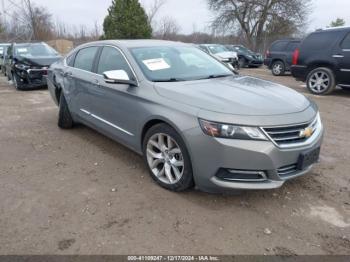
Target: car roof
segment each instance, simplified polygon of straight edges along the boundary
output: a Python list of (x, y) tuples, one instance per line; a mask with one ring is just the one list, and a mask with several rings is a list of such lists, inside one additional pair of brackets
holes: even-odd
[(315, 32), (330, 31), (345, 31), (350, 30), (350, 26), (341, 26), (339, 27), (333, 27), (321, 29), (316, 30)]
[(142, 39), (138, 39), (140, 40), (110, 40), (98, 41), (85, 44), (86, 46), (99, 44), (100, 45), (115, 45), (127, 48), (149, 47), (160, 46), (175, 46), (173, 45), (180, 46), (191, 46), (191, 44), (186, 44), (186, 43), (170, 41), (160, 40)]
[(302, 40), (301, 39), (293, 38), (286, 38), (284, 39), (280, 39), (275, 41), (274, 43), (279, 42), (301, 42)]

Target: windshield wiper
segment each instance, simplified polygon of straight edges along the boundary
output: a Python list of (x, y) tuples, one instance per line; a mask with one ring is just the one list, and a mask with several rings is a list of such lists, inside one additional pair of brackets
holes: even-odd
[(209, 79), (222, 78), (232, 76), (234, 75), (228, 74), (217, 74), (215, 75), (210, 75), (206, 77), (202, 78), (201, 77), (201, 81), (203, 78), (203, 80), (205, 79)]
[(166, 79), (159, 79), (152, 81), (155, 82), (177, 82), (186, 81), (186, 80), (178, 78), (170, 78)]

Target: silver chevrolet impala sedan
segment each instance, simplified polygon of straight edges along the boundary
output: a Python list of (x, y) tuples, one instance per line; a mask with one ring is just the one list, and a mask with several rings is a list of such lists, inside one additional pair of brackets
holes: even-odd
[(52, 65), (48, 74), (48, 83), (50, 92), (59, 109), (58, 126), (65, 129), (72, 128), (77, 122), (86, 125), (100, 132), (143, 156), (151, 176), (160, 186), (173, 191), (181, 191), (194, 187), (207, 192), (223, 192), (235, 189), (271, 189), (281, 187), (286, 181), (308, 173), (314, 164), (318, 162), (324, 130), (316, 104), (297, 92), (281, 85), (251, 77), (237, 75), (219, 61), (192, 45), (175, 42), (152, 40), (118, 40), (89, 43), (78, 47), (60, 61)]

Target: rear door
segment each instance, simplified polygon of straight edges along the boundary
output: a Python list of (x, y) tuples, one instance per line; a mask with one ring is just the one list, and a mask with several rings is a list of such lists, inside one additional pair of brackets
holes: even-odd
[(342, 39), (339, 45), (337, 46), (333, 56), (336, 60), (337, 58), (339, 70), (337, 78), (339, 84), (350, 85), (350, 32), (348, 32)]
[(67, 67), (67, 69), (64, 73), (64, 79), (66, 91), (70, 93), (66, 98), (72, 100), (67, 102), (71, 107), (70, 109), (80, 117), (84, 119), (91, 120), (90, 115), (91, 106), (91, 102), (89, 99), (91, 93), (96, 85), (95, 78), (96, 75), (93, 72), (94, 67), (96, 62), (97, 55), (100, 47), (95, 46), (84, 48), (78, 51), (75, 57), (73, 67)]

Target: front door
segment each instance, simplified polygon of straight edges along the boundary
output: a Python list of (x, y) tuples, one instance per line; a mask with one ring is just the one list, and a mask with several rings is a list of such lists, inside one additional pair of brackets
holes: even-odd
[(120, 70), (124, 70), (128, 75), (130, 79), (135, 79), (135, 76), (125, 58), (119, 49), (111, 46), (105, 46), (102, 50), (96, 72), (95, 83), (98, 83), (90, 94), (91, 106), (91, 111), (92, 115), (95, 119), (94, 124), (112, 136), (129, 145), (133, 145), (136, 141), (135, 137), (137, 117), (142, 114), (139, 112), (135, 112), (135, 103), (137, 103), (137, 99), (139, 88), (124, 84), (116, 84), (106, 83), (104, 80), (103, 73), (107, 71)]

